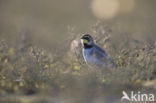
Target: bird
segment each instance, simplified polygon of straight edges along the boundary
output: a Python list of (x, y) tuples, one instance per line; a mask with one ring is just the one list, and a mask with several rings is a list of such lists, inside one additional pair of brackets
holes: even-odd
[(83, 36), (81, 38), (81, 43), (83, 47), (82, 54), (83, 52), (83, 57), (86, 63), (87, 64), (91, 67), (96, 68), (109, 68), (114, 66), (114, 63), (110, 56), (101, 48), (97, 45), (95, 43), (92, 36), (89, 34), (83, 34)]

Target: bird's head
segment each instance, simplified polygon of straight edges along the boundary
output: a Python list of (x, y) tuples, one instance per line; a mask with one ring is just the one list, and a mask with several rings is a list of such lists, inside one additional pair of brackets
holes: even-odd
[(84, 34), (81, 38), (81, 42), (85, 49), (86, 48), (91, 48), (93, 46), (94, 42), (92, 36), (88, 34)]

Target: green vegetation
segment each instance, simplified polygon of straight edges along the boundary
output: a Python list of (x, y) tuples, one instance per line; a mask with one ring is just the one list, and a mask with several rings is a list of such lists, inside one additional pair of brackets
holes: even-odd
[[(99, 70), (95, 70), (90, 68), (85, 64), (83, 60), (81, 51), (81, 47), (78, 46), (73, 49), (70, 49), (70, 45), (74, 39), (78, 40), (76, 39), (81, 35), (76, 35), (72, 32), (70, 32), (70, 38), (67, 38), (69, 42), (65, 44), (65, 48), (57, 48), (57, 51), (65, 51), (54, 53), (48, 52), (38, 47), (30, 46), (23, 42), (18, 45), (8, 45), (6, 41), (2, 40), (0, 42), (0, 102), (3, 103), (67, 103), (88, 103), (95, 102), (100, 100), (113, 103), (111, 102), (115, 101), (120, 103), (120, 99), (122, 95), (122, 90), (129, 91), (134, 90), (139, 91), (156, 93), (156, 43), (152, 42), (149, 43), (145, 42), (141, 42), (128, 38), (128, 41), (122, 41), (122, 45), (118, 45), (118, 47), (114, 44), (111, 38), (111, 32), (105, 27), (100, 24), (92, 28), (92, 33), (96, 39), (97, 44), (104, 48), (112, 57), (117, 65), (117, 68), (111, 68), (108, 70), (103, 69)], [(130, 44), (136, 45), (135, 47), (131, 47)]]

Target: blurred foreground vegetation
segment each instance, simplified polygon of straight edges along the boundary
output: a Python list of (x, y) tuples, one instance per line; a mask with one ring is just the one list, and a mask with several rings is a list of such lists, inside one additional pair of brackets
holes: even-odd
[[(29, 44), (30, 40), (24, 38), (17, 43), (10, 45), (4, 40), (0, 40), (0, 103), (105, 103), (121, 103), (120, 99), (122, 96), (122, 91), (140, 91), (146, 93), (156, 93), (156, 42), (142, 42), (125, 36), (123, 41), (121, 45), (116, 46), (112, 40), (111, 33), (108, 27), (101, 24), (98, 24), (92, 27), (92, 33), (98, 45), (105, 49), (108, 53), (114, 60), (117, 65), (117, 68), (111, 68), (108, 70), (103, 69), (99, 70), (94, 70), (87, 67), (83, 60), (81, 51), (81, 47), (74, 47), (74, 51), (70, 46), (73, 40), (78, 40), (80, 36), (75, 34), (71, 31), (69, 33), (70, 35), (65, 44), (64, 47), (60, 47), (56, 48), (56, 52), (52, 53), (45, 50), (41, 48)], [(23, 34), (20, 35), (23, 36)]]

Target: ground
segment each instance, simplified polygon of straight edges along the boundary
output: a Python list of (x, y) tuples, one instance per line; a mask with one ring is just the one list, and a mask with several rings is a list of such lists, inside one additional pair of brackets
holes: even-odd
[(93, 27), (92, 34), (94, 37), (96, 42), (101, 48), (105, 49), (108, 54), (112, 57), (114, 61), (117, 66), (113, 68), (110, 68), (107, 70), (104, 68), (98, 70), (89, 68), (84, 61), (82, 55), (81, 50), (82, 46), (75, 44), (79, 39), (81, 35), (77, 35), (70, 31), (69, 34), (70, 35), (63, 47), (58, 47), (56, 52), (50, 52), (42, 48), (38, 47), (34, 45), (29, 45), (30, 41), (26, 39), (20, 40), (18, 44), (10, 45), (4, 40), (0, 40), (0, 103), (105, 103), (121, 103), (122, 91), (130, 92), (131, 91), (140, 91), (143, 93), (151, 93), (156, 94), (156, 42), (144, 42), (125, 36), (123, 42), (117, 45), (113, 41), (113, 37), (112, 33), (109, 28), (101, 24), (99, 24)]

